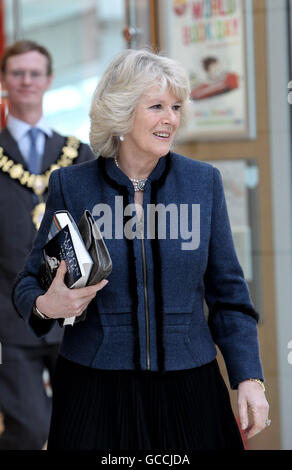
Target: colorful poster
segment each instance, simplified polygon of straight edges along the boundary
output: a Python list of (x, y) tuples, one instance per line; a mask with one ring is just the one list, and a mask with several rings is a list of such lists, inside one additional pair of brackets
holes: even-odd
[[(188, 71), (191, 84), (191, 108), (188, 126), (181, 136), (183, 140), (194, 140), (198, 138), (212, 139), (217, 138), (230, 139), (234, 138), (255, 137), (254, 109), (254, 87), (252, 82), (253, 74), (252, 47), (252, 5), (250, 0), (163, 0), (160, 5), (161, 31), (161, 51), (165, 50), (169, 55), (182, 63)], [(249, 57), (248, 64), (246, 59), (247, 53)], [(247, 25), (249, 29), (247, 38)]]

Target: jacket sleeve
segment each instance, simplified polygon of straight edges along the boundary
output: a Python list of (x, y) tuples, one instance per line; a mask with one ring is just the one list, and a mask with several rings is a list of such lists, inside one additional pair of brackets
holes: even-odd
[(208, 261), (205, 277), (205, 297), (209, 310), (209, 326), (215, 343), (219, 347), (225, 362), (232, 390), (236, 388), (241, 381), (251, 378), (257, 378), (264, 380), (259, 350), (257, 323), (259, 317), (253, 306), (243, 272), (238, 261), (233, 242), (231, 229), (227, 211), (222, 180), (220, 173), (217, 169), (213, 167), (213, 201)]
[(42, 337), (50, 331), (56, 322), (56, 320), (42, 320), (32, 314), (32, 308), (37, 297), (45, 293), (40, 286), (37, 277), (42, 254), (42, 249), (47, 240), (47, 237), (54, 212), (57, 210), (66, 209), (63, 196), (61, 191), (59, 171), (58, 169), (51, 174), (49, 183), (48, 196), (45, 213), (35, 240), (32, 250), (27, 258), (23, 269), (18, 275), (15, 282), (12, 294), (12, 300), (15, 308), (18, 313), (33, 330), (37, 337)]

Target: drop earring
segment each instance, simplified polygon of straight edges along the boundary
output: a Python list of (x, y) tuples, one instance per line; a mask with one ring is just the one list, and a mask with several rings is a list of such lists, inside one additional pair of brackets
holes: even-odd
[(124, 140), (124, 136), (122, 135), (119, 137), (121, 142), (125, 141)]

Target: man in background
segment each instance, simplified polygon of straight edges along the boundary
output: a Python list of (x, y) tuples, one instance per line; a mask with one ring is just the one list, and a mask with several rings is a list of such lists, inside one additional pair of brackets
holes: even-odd
[(51, 399), (45, 389), (43, 377), (45, 369), (52, 376), (63, 332), (57, 324), (46, 337), (40, 339), (35, 337), (30, 328), (15, 312), (11, 299), (11, 293), (16, 275), (20, 271), (31, 248), (45, 208), (48, 182), (51, 171), (57, 168), (93, 159), (94, 156), (87, 145), (81, 143), (73, 137), (67, 138), (53, 131), (46, 122), (43, 116), (43, 96), (50, 86), (53, 78), (51, 55), (47, 49), (32, 41), (21, 40), (5, 49), (1, 62), (1, 77), (2, 85), (8, 94), (8, 115), (6, 127), (0, 132), (0, 332), (0, 341), (2, 348), (2, 364), (0, 364), (0, 411), (3, 415), (4, 430), (0, 437), (0, 450), (41, 449), (45, 443), (48, 435), (51, 410)]

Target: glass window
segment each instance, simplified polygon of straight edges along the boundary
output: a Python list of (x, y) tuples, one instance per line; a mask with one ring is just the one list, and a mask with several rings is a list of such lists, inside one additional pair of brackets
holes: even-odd
[[(116, 53), (126, 47), (126, 43), (122, 33), (125, 23), (125, 0), (21, 0), (17, 2), (6, 0), (4, 4), (5, 12), (6, 44), (12, 43), (16, 36), (37, 41), (48, 48), (53, 57), (54, 69), (54, 80), (51, 90), (45, 95), (44, 106), (44, 113), (50, 125), (57, 131), (65, 135), (72, 134), (88, 143), (89, 121), (88, 113), (93, 92), (107, 64)], [(14, 9), (17, 4), (19, 9)]]
[(250, 290), (252, 299), (258, 312), (262, 312), (261, 303), (261, 275), (260, 271), (259, 220), (258, 194), (259, 178), (258, 166), (255, 159), (239, 159), (237, 160), (220, 160), (208, 161), (214, 166), (219, 169), (223, 179), (224, 189), (235, 248), (236, 252)]

